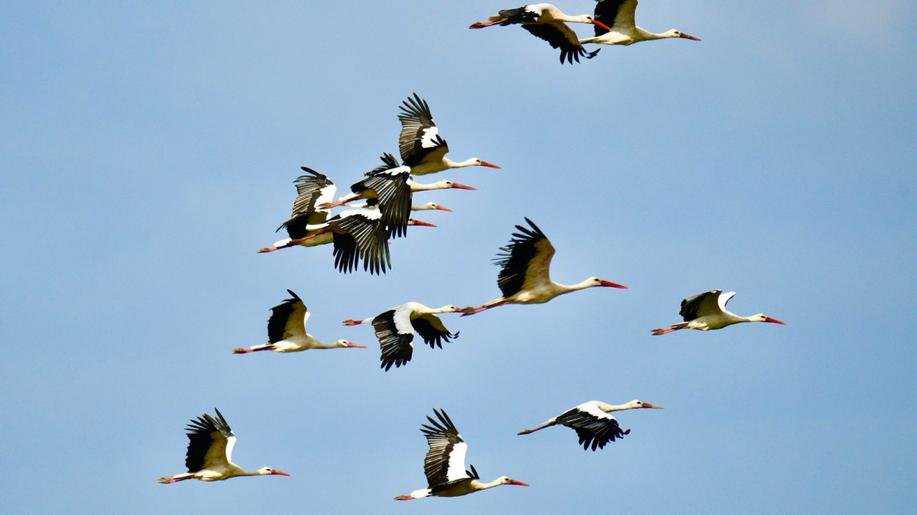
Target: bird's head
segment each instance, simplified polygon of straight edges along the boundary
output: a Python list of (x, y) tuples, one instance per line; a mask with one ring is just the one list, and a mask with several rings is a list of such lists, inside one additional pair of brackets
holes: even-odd
[(456, 189), (473, 190), (477, 190), (474, 187), (462, 184), (452, 181), (448, 180), (444, 180), (437, 183), (442, 185), (442, 189)]
[(768, 316), (762, 313), (751, 315), (750, 320), (756, 322), (763, 322), (779, 324), (781, 325), (785, 325), (784, 322)]
[(360, 348), (364, 349), (369, 347), (364, 345), (355, 343), (345, 339), (340, 339), (335, 342), (336, 346), (340, 348)]
[(407, 224), (408, 225), (415, 226), (436, 227), (436, 225), (431, 223), (411, 218), (409, 218)]
[(598, 277), (593, 276), (589, 278), (585, 281), (588, 287), (611, 287), (616, 288), (627, 289), (627, 286), (620, 284), (604, 280)]
[(454, 305), (447, 305), (443, 306), (436, 311), (438, 311), (442, 313), (446, 313), (461, 312), (463, 308), (460, 308)]
[(628, 403), (628, 406), (632, 409), (663, 409), (663, 406), (653, 404), (639, 400), (633, 400)]
[(290, 474), (270, 467), (262, 467), (256, 471), (258, 475), (273, 475), (290, 476)]
[(469, 160), (476, 166), (481, 166), (496, 169), (501, 169), (501, 167), (495, 164), (488, 162), (476, 157), (474, 157)]
[(418, 210), (437, 210), (449, 212), (452, 212), (453, 210), (445, 206), (439, 204), (435, 202), (429, 202), (424, 204), (417, 206), (413, 209)]
[(528, 484), (521, 481), (515, 480), (507, 476), (502, 476), (497, 479), (498, 483), (502, 485), (530, 486)]
[(671, 29), (662, 34), (664, 37), (671, 38), (681, 38), (690, 40), (695, 41), (701, 41), (700, 38), (676, 29)]

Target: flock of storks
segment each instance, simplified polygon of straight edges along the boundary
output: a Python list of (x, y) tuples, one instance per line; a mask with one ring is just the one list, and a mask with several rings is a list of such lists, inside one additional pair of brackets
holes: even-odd
[[(383, 163), (351, 186), (351, 193), (335, 201), (336, 187), (327, 176), (308, 167), (294, 182), (297, 192), (290, 217), (279, 226), (289, 236), (258, 252), (271, 252), (289, 247), (331, 245), (335, 268), (344, 274), (362, 268), (372, 274), (381, 274), (391, 267), (389, 239), (407, 236), (407, 226), (435, 226), (411, 217), (411, 211), (452, 210), (434, 202), (414, 204), (412, 194), (433, 189), (475, 189), (449, 180), (423, 184), (411, 178), (467, 166), (501, 167), (475, 157), (457, 163), (447, 158), (448, 145), (438, 131), (427, 102), (415, 93), (400, 105), (400, 163), (390, 153), (382, 156)], [(405, 365), (412, 359), (414, 332), (433, 349), (460, 335), (447, 329), (438, 314), (459, 313), (466, 317), (501, 305), (545, 303), (560, 295), (592, 287), (627, 288), (594, 276), (570, 285), (552, 282), (549, 271), (555, 249), (537, 224), (526, 218), (497, 256), (499, 297), (478, 306), (462, 307), (451, 305), (433, 308), (411, 301), (369, 318), (343, 321), (348, 326), (371, 324), (379, 341), (381, 366), (385, 371)], [(592, 58), (598, 51), (586, 52), (583, 43), (626, 45), (641, 41), (668, 38), (700, 39), (674, 29), (656, 35), (634, 25), (637, 0), (602, 0), (597, 2), (593, 15), (568, 16), (551, 4), (541, 3), (500, 11), (497, 15), (471, 25), (472, 29), (516, 24), (560, 50), (560, 62), (579, 62), (580, 57)], [(423, 463), (428, 486), (394, 498), (408, 500), (432, 496), (458, 496), (498, 486), (527, 484), (505, 476), (483, 483), (474, 467), (464, 468), (467, 446), (449, 416), (441, 409), (420, 428), (430, 446)], [(250, 475), (290, 475), (268, 467), (248, 472), (230, 461), (236, 438), (219, 409), (214, 416), (205, 413), (188, 424), (187, 472), (160, 478), (162, 484), (192, 479), (211, 481)], [(539, 425), (519, 432), (523, 436), (558, 424), (574, 429), (584, 449), (596, 450), (628, 434), (610, 413), (630, 409), (662, 409), (651, 403), (635, 400), (617, 406), (594, 400), (580, 404)], [(367, 348), (345, 339), (323, 344), (305, 330), (310, 314), (304, 302), (290, 289), (290, 297), (271, 309), (267, 343), (232, 351), (241, 354), (267, 350), (283, 353), (332, 348)], [(711, 330), (742, 322), (784, 323), (761, 313), (746, 317), (730, 313), (725, 306), (735, 293), (715, 290), (682, 299), (680, 313), (684, 321), (651, 331), (657, 336), (682, 329)], [(580, 40), (567, 23), (594, 24), (595, 36)], [(359, 200), (363, 203), (333, 215), (332, 210)]]

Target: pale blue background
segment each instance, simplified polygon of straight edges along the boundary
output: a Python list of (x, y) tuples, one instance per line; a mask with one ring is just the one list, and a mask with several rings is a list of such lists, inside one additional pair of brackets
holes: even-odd
[[(0, 2), (0, 218), (3, 222), (0, 327), (0, 495), (4, 513), (133, 514), (240, 513), (778, 513), (912, 513), (917, 474), (917, 352), (914, 348), (915, 178), (917, 127), (917, 10), (911, 1), (882, 0), (854, 6), (842, 0), (752, 2), (644, 0), (638, 19), (652, 31), (676, 27), (704, 38), (604, 49), (595, 61), (560, 67), (555, 52), (516, 27), (471, 32), (466, 27), (512, 2), (396, 2), (85, 2)], [(413, 90), (428, 98), (455, 160), (477, 155), (505, 168), (460, 170), (447, 176), (480, 189), (425, 194), (457, 211), (422, 215), (441, 227), (417, 230), (393, 244), (394, 270), (382, 278), (334, 273), (329, 249), (294, 249), (266, 256), (255, 254), (288, 213), (300, 164), (326, 171), (344, 188), (397, 142), (396, 106)], [(571, 283), (593, 274), (630, 285), (631, 290), (590, 290), (541, 306), (503, 308), (472, 318), (445, 320), (463, 336), (442, 351), (419, 346), (409, 366), (382, 374), (371, 330), (340, 327), (343, 318), (370, 316), (404, 301), (470, 304), (496, 297), (494, 254), (523, 215), (535, 219), (558, 247), (553, 277)], [(395, 503), (390, 497), (424, 486), (422, 460), (426, 447), (417, 427), (434, 406), (447, 408), (470, 445), (469, 459), (488, 480), (504, 473), (531, 483), (461, 498)], [(292, 472), (292, 478), (246, 478), (215, 484), (158, 485), (157, 476), (183, 471), (185, 421), (217, 405), (240, 435), (235, 460), (246, 467), (274, 466)], [(313, 310), (311, 332), (323, 339), (351, 338), (375, 348), (282, 355), (233, 356), (232, 347), (263, 342), (268, 309), (286, 296), (285, 287), (297, 291)], [(667, 410), (623, 413), (618, 418), (633, 434), (596, 454), (578, 449), (574, 432), (561, 428), (522, 438), (514, 432), (592, 398), (618, 403), (634, 398), (662, 404)], [(740, 292), (730, 306), (741, 315), (764, 311), (789, 325), (745, 325), (718, 332), (651, 337), (648, 329), (675, 321), (681, 297), (717, 287)], [(589, 12), (593, 2), (578, 0), (561, 4), (570, 13)]]

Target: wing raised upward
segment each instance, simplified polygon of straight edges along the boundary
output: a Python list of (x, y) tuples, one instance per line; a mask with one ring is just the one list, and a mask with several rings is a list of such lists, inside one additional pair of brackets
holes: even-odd
[(531, 228), (527, 228), (520, 225), (515, 225), (516, 231), (508, 244), (500, 248), (500, 252), (494, 260), (497, 265), (501, 267), (498, 277), (498, 285), (505, 299), (524, 289), (529, 289), (550, 281), (550, 264), (555, 251), (554, 247), (542, 231), (530, 219), (524, 218)]
[[(459, 434), (457, 429), (445, 411), (433, 409), (438, 421), (428, 416), (426, 420), (430, 423), (421, 425), (421, 431), (426, 438), (429, 448), (424, 460), (424, 469), (429, 488), (435, 491), (437, 488), (452, 482), (464, 480), (473, 477), (465, 468), (465, 460), (467, 449), (467, 445)], [(478, 475), (476, 470), (473, 475)]]
[(735, 291), (723, 294), (721, 289), (717, 289), (683, 299), (681, 303), (681, 308), (679, 312), (685, 322), (693, 320), (704, 316), (721, 314), (725, 309), (726, 303), (735, 295)]
[[(632, 30), (635, 25), (635, 13), (638, 2), (637, 0), (601, 0), (597, 2), (594, 12), (594, 19), (615, 30), (621, 29), (628, 30)], [(594, 25), (595, 36), (600, 36), (608, 32), (608, 31), (598, 25)]]
[(277, 231), (286, 228), (291, 238), (302, 237), (305, 233), (305, 225), (324, 223), (330, 214), (330, 210), (319, 208), (321, 204), (332, 201), (336, 192), (336, 186), (324, 174), (304, 166), (300, 168), (307, 173), (298, 177), (294, 181), (297, 191), (297, 197), (293, 203), (290, 218), (278, 227)]
[(282, 303), (271, 308), (272, 313), (268, 321), (268, 333), (269, 343), (275, 343), (296, 336), (306, 336), (306, 324), (310, 314), (303, 301), (293, 291), (288, 289), (291, 298), (285, 299)]
[(440, 161), (448, 151), (448, 144), (439, 134), (431, 112), (428, 103), (415, 92), (413, 97), (409, 97), (402, 103), (398, 117), (402, 127), (399, 137), (399, 148), (402, 160), (406, 166), (412, 167), (427, 161), (433, 162)]
[(236, 438), (227, 422), (218, 409), (215, 408), (216, 418), (207, 413), (190, 421), (186, 428), (187, 436), (189, 440), (185, 462), (188, 472), (196, 472), (203, 469), (219, 469), (231, 463), (231, 456)]

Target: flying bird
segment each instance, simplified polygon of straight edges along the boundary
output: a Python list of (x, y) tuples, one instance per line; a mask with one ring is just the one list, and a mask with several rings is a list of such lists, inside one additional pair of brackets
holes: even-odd
[[(372, 209), (356, 209), (343, 211), (321, 224), (307, 225), (305, 216), (296, 216), (280, 225), (288, 231), (289, 238), (275, 242), (272, 246), (259, 249), (258, 253), (267, 253), (298, 245), (314, 246), (332, 243), (336, 269), (344, 273), (349, 273), (356, 269), (360, 260), (363, 260), (363, 269), (373, 274), (385, 273), (391, 265), (388, 243), (389, 229), (382, 220), (381, 211)], [(434, 224), (410, 218), (406, 225), (435, 227)]]
[(501, 267), (498, 277), (498, 285), (503, 295), (478, 307), (463, 308), (463, 316), (479, 313), (488, 309), (505, 304), (530, 304), (545, 303), (558, 296), (592, 287), (603, 287), (626, 288), (626, 286), (601, 279), (597, 277), (590, 277), (579, 283), (571, 285), (558, 284), (550, 279), (550, 263), (556, 250), (543, 232), (530, 219), (524, 218), (531, 228), (515, 225), (517, 232), (513, 234), (509, 244), (500, 248), (501, 252), (494, 261)]
[(720, 329), (734, 324), (748, 322), (764, 322), (785, 325), (782, 321), (772, 318), (761, 313), (745, 317), (734, 314), (726, 309), (726, 305), (734, 296), (736, 292), (723, 293), (721, 289), (702, 293), (682, 300), (679, 313), (683, 318), (684, 322), (671, 325), (667, 328), (659, 328), (651, 330), (653, 335), (661, 335), (684, 329), (692, 329), (704, 331)]
[(324, 209), (329, 209), (343, 205), (359, 198), (374, 200), (382, 215), (381, 220), (389, 229), (390, 236), (398, 237), (406, 235), (407, 222), (410, 217), (411, 205), (413, 195), (412, 190), (408, 182), (411, 171), (409, 167), (397, 165), (397, 162), (389, 162), (366, 173), (365, 177), (351, 186), (352, 194), (335, 201), (326, 202), (318, 206)]
[(622, 438), (630, 433), (630, 430), (622, 430), (617, 421), (609, 412), (636, 409), (662, 409), (662, 407), (638, 400), (633, 400), (625, 404), (619, 405), (613, 405), (598, 401), (590, 401), (579, 405), (533, 428), (520, 431), (517, 435), (526, 435), (556, 425), (562, 425), (575, 430), (579, 438), (579, 444), (583, 445), (584, 450), (602, 448), (610, 441)]
[(671, 29), (662, 33), (653, 33), (645, 30), (635, 24), (635, 12), (638, 4), (638, 0), (602, 0), (597, 2), (594, 13), (595, 22), (595, 37), (580, 39), (579, 44), (590, 43), (612, 45), (629, 45), (642, 41), (675, 38), (681, 38), (696, 41), (702, 41), (698, 37), (688, 34), (676, 29)]
[(496, 16), (491, 16), (487, 21), (474, 23), (468, 28), (479, 29), (497, 25), (506, 26), (514, 24), (519, 24), (533, 35), (548, 42), (552, 48), (560, 49), (560, 62), (580, 62), (581, 57), (592, 59), (599, 51), (587, 52), (579, 41), (576, 33), (564, 22), (592, 24), (603, 29), (610, 30), (604, 23), (590, 15), (569, 16), (553, 5), (548, 3), (538, 3), (512, 9), (500, 10)]
[(402, 126), (399, 138), (400, 155), (405, 166), (410, 167), (410, 173), (417, 176), (430, 174), (449, 169), (476, 166), (480, 166), (498, 169), (501, 167), (475, 157), (459, 162), (452, 161), (445, 157), (449, 150), (447, 142), (439, 133), (427, 102), (414, 92), (413, 97), (408, 97), (400, 107), (400, 113), (398, 117)]
[(237, 439), (222, 414), (215, 408), (216, 418), (205, 412), (201, 417), (191, 420), (186, 429), (189, 441), (185, 462), (188, 472), (159, 478), (160, 483), (169, 484), (193, 478), (204, 481), (218, 481), (240, 476), (278, 475), (289, 476), (288, 473), (268, 467), (264, 467), (253, 471), (246, 471), (231, 461), (231, 455)]
[(381, 356), (380, 355), (381, 367), (388, 371), (393, 365), (397, 368), (409, 362), (413, 353), (413, 340), (415, 331), (433, 350), (437, 347), (442, 348), (442, 341), (449, 342), (454, 338), (458, 338), (459, 332), (451, 333), (436, 314), (460, 312), (459, 308), (453, 305), (448, 305), (438, 308), (432, 308), (417, 302), (407, 302), (374, 317), (361, 320), (345, 320), (343, 325), (352, 326), (371, 323), (380, 344)]
[(424, 469), (429, 487), (413, 491), (409, 494), (396, 496), (396, 500), (405, 501), (432, 496), (445, 497), (454, 497), (505, 485), (530, 486), (525, 483), (503, 475), (490, 483), (480, 482), (480, 477), (473, 464), (468, 471), (465, 467), (467, 445), (451, 420), (444, 410), (433, 410), (438, 420), (427, 417), (429, 424), (422, 424), (421, 431), (427, 439), (429, 449), (424, 460)]
[(342, 339), (332, 343), (322, 343), (312, 335), (306, 332), (306, 327), (310, 314), (307, 307), (296, 293), (288, 289), (287, 291), (291, 297), (271, 309), (272, 313), (268, 321), (268, 344), (258, 345), (245, 348), (237, 348), (232, 352), (239, 354), (261, 351), (271, 351), (284, 353), (297, 352), (313, 349), (356, 348), (367, 348), (366, 346)]

